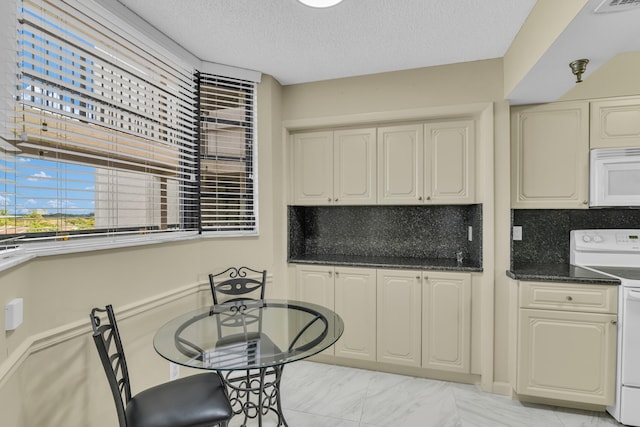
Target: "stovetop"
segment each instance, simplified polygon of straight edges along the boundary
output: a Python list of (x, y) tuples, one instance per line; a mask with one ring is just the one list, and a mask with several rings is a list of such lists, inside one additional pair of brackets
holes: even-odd
[(600, 266), (588, 266), (593, 269), (625, 280), (636, 281), (640, 282), (640, 267), (622, 267)]

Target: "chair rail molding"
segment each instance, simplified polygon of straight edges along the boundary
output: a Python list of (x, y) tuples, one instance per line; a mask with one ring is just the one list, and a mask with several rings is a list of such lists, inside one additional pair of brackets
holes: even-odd
[[(0, 390), (9, 379), (32, 354), (39, 352), (73, 339), (91, 334), (91, 326), (88, 319), (75, 321), (28, 337), (9, 354), (7, 359), (0, 364)], [(138, 316), (143, 313), (153, 310), (184, 298), (200, 294), (205, 292), (210, 293), (209, 284), (204, 282), (197, 282), (120, 307), (118, 311), (118, 319), (122, 320)]]

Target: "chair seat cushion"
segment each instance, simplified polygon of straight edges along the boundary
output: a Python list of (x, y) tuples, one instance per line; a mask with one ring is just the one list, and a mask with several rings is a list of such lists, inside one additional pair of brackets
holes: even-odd
[(214, 373), (206, 373), (186, 377), (165, 383), (145, 390), (134, 396), (127, 405), (126, 410), (127, 423), (131, 427), (209, 427), (220, 421), (226, 421), (230, 419), (233, 413), (219, 376)]

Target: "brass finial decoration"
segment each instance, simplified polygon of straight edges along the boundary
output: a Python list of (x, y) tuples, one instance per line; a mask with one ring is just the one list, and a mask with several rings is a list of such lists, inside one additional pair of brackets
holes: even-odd
[(586, 71), (586, 67), (589, 61), (588, 59), (579, 59), (570, 63), (569, 65), (572, 71), (572, 72), (576, 77), (576, 83), (578, 83), (582, 82), (582, 74)]

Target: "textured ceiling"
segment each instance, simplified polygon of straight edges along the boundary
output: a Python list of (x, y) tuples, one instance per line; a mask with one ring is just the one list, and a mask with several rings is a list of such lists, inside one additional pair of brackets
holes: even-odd
[(118, 0), (135, 13), (202, 60), (259, 71), (271, 75), (284, 85), (438, 65), (502, 57), (505, 53), (534, 4), (536, 0), (345, 0), (336, 6), (325, 9), (313, 9), (291, 0)]

